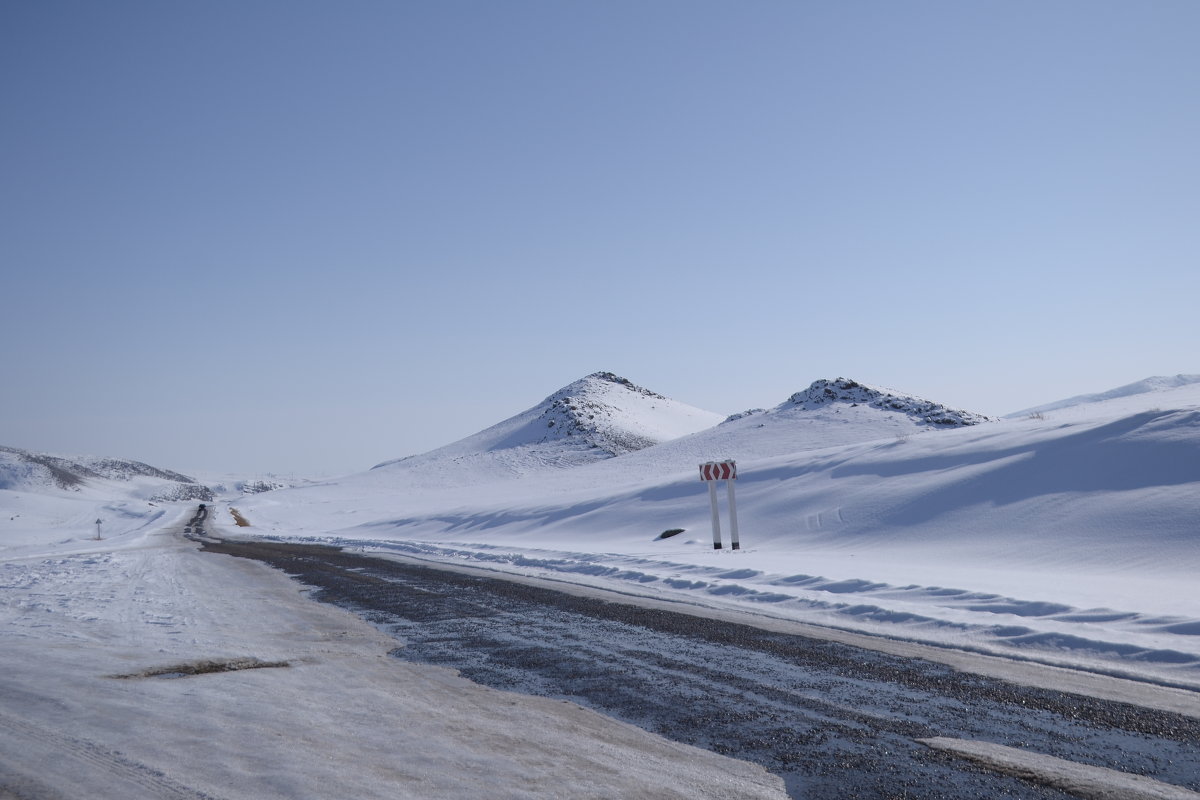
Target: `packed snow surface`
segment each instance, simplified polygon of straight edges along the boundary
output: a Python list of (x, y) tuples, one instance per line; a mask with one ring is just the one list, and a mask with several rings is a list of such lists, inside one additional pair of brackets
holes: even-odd
[(68, 526), (39, 541), (28, 532), (14, 545), (0, 526), (5, 546), (0, 559), (0, 796), (18, 798), (86, 797), (107, 800), (319, 798), (534, 798), (562, 794), (593, 798), (784, 798), (782, 782), (764, 769), (669, 741), (563, 701), (504, 693), (471, 684), (448, 669), (411, 663), (388, 655), (399, 643), (346, 611), (312, 601), (288, 577), (256, 562), (203, 553), (179, 534), (195, 504), (125, 518), (101, 540)]

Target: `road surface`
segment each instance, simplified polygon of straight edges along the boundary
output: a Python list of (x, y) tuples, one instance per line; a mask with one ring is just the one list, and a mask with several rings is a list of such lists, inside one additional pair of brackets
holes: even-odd
[(395, 635), (400, 658), (455, 667), (474, 682), (509, 690), (571, 700), (675, 740), (762, 765), (785, 780), (790, 796), (809, 798), (1053, 798), (1092, 796), (1072, 784), (1070, 794), (1047, 784), (1047, 778), (1024, 779), (964, 758), (938, 745), (959, 740), (988, 743), (1160, 781), (1146, 797), (1200, 797), (1200, 719), (1045, 689), (1030, 688), (957, 671), (947, 665), (621, 602), (607, 602), (517, 582), (345, 552), (332, 547), (266, 542), (206, 540), (204, 549), (268, 562), (315, 588), (314, 597), (355, 611)]

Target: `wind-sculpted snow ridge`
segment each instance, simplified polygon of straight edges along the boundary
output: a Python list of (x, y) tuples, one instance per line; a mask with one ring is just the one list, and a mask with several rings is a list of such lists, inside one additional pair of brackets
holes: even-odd
[(823, 379), (816, 381), (806, 390), (794, 394), (776, 409), (781, 410), (796, 408), (813, 411), (837, 403), (869, 407), (886, 411), (902, 413), (919, 422), (938, 427), (958, 427), (976, 425), (993, 419), (986, 416), (966, 411), (950, 408), (938, 403), (910, 395), (859, 383), (855, 381), (840, 377), (833, 381)]

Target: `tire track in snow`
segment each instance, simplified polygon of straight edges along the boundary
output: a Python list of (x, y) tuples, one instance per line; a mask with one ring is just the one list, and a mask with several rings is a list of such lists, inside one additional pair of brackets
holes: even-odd
[[(60, 797), (123, 800), (217, 800), (213, 796), (182, 785), (161, 772), (87, 740), (58, 733), (5, 714), (0, 714), (0, 796), (7, 796), (6, 792), (20, 799), (56, 800)], [(49, 788), (41, 782), (41, 774), (53, 774), (57, 791)], [(20, 753), (19, 762), (10, 761), (6, 754)]]

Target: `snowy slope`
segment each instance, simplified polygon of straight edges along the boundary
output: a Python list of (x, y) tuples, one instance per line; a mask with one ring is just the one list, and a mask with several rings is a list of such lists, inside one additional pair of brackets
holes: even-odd
[(209, 488), (188, 476), (135, 461), (91, 456), (69, 456), (53, 455), (0, 446), (0, 552), (32, 542), (46, 541), (46, 531), (54, 532), (54, 541), (64, 546), (73, 541), (94, 538), (97, 533), (96, 520), (101, 519), (101, 536), (115, 536), (145, 528), (161, 518), (164, 508), (181, 501), (211, 502), (213, 494)]
[(493, 480), (517, 478), (545, 471), (589, 464), (646, 448), (717, 424), (721, 416), (665, 397), (608, 372), (596, 372), (557, 391), (536, 406), (469, 437), (430, 452), (380, 464), (374, 469), (394, 483), (429, 488), (472, 485)]
[[(354, 482), (263, 495), (244, 508), (261, 534), (339, 538), (369, 547), (479, 563), (711, 605), (736, 605), (774, 616), (1010, 654), (1200, 687), (1200, 596), (1194, 586), (1200, 560), (1200, 384), (1136, 394), (1029, 419), (953, 425), (924, 419), (950, 413), (920, 402), (892, 404), (839, 382), (800, 394), (769, 411), (743, 416), (697, 434), (596, 463), (500, 484), (439, 493)], [(707, 496), (695, 470), (698, 461), (728, 457), (739, 460), (738, 504), (743, 550), (712, 550)], [(684, 535), (659, 540), (657, 535), (670, 528), (685, 528)], [(856, 395), (823, 401), (826, 388)], [(981, 419), (962, 413), (963, 424)]]
[(1069, 408), (1142, 395), (1154, 395), (1177, 388), (1192, 386), (1200, 383), (1200, 375), (1179, 374), (1174, 376), (1155, 376), (1104, 392), (1076, 396), (1062, 400), (1026, 409), (1006, 415), (1005, 418), (1019, 418)]

